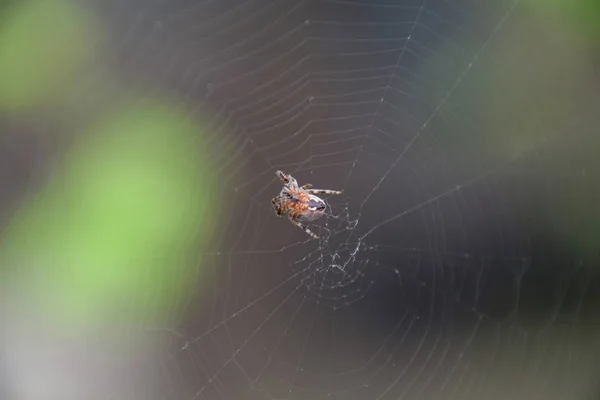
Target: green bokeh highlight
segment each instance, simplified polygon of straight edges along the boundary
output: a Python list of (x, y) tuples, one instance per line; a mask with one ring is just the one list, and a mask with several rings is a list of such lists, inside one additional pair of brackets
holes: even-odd
[(18, 268), (14, 270), (33, 303), (41, 306), (42, 315), (69, 328), (69, 333), (76, 327), (89, 328), (108, 323), (140, 323), (154, 321), (166, 313), (176, 314), (181, 300), (186, 298), (201, 268), (194, 259), (201, 252), (213, 233), (216, 199), (212, 197), (210, 172), (201, 164), (203, 158), (198, 149), (191, 145), (202, 133), (189, 118), (173, 106), (143, 101), (121, 106), (119, 110), (102, 120), (71, 149), (66, 159), (45, 188), (31, 197), (16, 215), (4, 242), (3, 251), (12, 266), (26, 266), (26, 276)]
[(31, 0), (15, 2), (1, 9), (0, 20), (0, 108), (13, 110), (38, 106), (53, 99), (65, 91), (65, 87), (77, 71), (86, 61), (90, 60), (95, 50), (95, 46), (101, 39), (101, 34), (94, 21), (82, 8), (76, 6), (67, 0)]
[(600, 44), (600, 1), (596, 0), (576, 0), (572, 1), (560, 0), (537, 0), (531, 3), (534, 12), (539, 13), (545, 13), (552, 14), (564, 20), (571, 25), (573, 29), (587, 36), (595, 45)]

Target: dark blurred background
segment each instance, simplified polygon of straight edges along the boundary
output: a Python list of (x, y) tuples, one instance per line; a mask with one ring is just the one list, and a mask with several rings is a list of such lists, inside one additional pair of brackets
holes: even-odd
[[(0, 208), (2, 243), (0, 250), (0, 395), (7, 399), (223, 399), (227, 400), (594, 399), (599, 397), (600, 315), (600, 160), (598, 68), (600, 12), (595, 2), (431, 0), (114, 0), (106, 1), (31, 0), (0, 5)], [(316, 241), (272, 211), (270, 201), (282, 187), (274, 172), (279, 169), (319, 188), (344, 190), (341, 196), (328, 196), (328, 215), (309, 227), (321, 236)]]

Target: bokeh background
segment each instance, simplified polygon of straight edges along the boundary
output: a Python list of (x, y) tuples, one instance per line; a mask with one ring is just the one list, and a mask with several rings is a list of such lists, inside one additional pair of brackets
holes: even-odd
[[(455, 399), (594, 399), (599, 397), (600, 315), (599, 81), (600, 9), (594, 0), (573, 2), (530, 0), (228, 0), (124, 1), (25, 0), (3, 2), (0, 7), (0, 393), (2, 399), (253, 399), (326, 400)], [(310, 228), (321, 236), (317, 241), (272, 212), (270, 201), (282, 187), (274, 173), (280, 168), (301, 182), (344, 192), (328, 198), (328, 214)]]

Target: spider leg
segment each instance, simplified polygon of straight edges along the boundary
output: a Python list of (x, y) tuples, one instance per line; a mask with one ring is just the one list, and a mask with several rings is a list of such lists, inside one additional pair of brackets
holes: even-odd
[(300, 188), (305, 190), (312, 187), (314, 185), (310, 184), (306, 184), (302, 186), (302, 187)]
[(294, 186), (297, 186), (297, 182), (295, 178), (294, 178), (290, 175), (286, 174), (280, 170), (279, 169), (276, 173), (276, 174), (286, 185), (290, 184)]
[(272, 204), (273, 208), (277, 215), (277, 216), (281, 216), (282, 212), (281, 211), (281, 196), (278, 196), (272, 199)]
[(342, 192), (340, 191), (325, 189), (310, 189), (306, 191), (310, 194), (342, 194)]
[(287, 175), (280, 170), (279, 169), (276, 173), (276, 174), (285, 184), (289, 183), (289, 179)]
[(290, 216), (289, 218), (291, 222), (300, 228), (306, 233), (312, 237), (316, 239), (320, 238), (305, 226), (301, 224), (301, 223), (294, 219), (294, 217)]

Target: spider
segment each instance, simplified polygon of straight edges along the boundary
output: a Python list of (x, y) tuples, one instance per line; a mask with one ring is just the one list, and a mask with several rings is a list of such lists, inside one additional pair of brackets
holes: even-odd
[(309, 189), (313, 186), (310, 184), (299, 186), (295, 178), (278, 170), (275, 174), (285, 183), (279, 195), (272, 199), (272, 205), (278, 217), (287, 215), (291, 222), (306, 232), (306, 233), (314, 238), (319, 237), (300, 222), (310, 222), (319, 218), (325, 213), (326, 203), (315, 194), (341, 194), (341, 191), (322, 189)]

